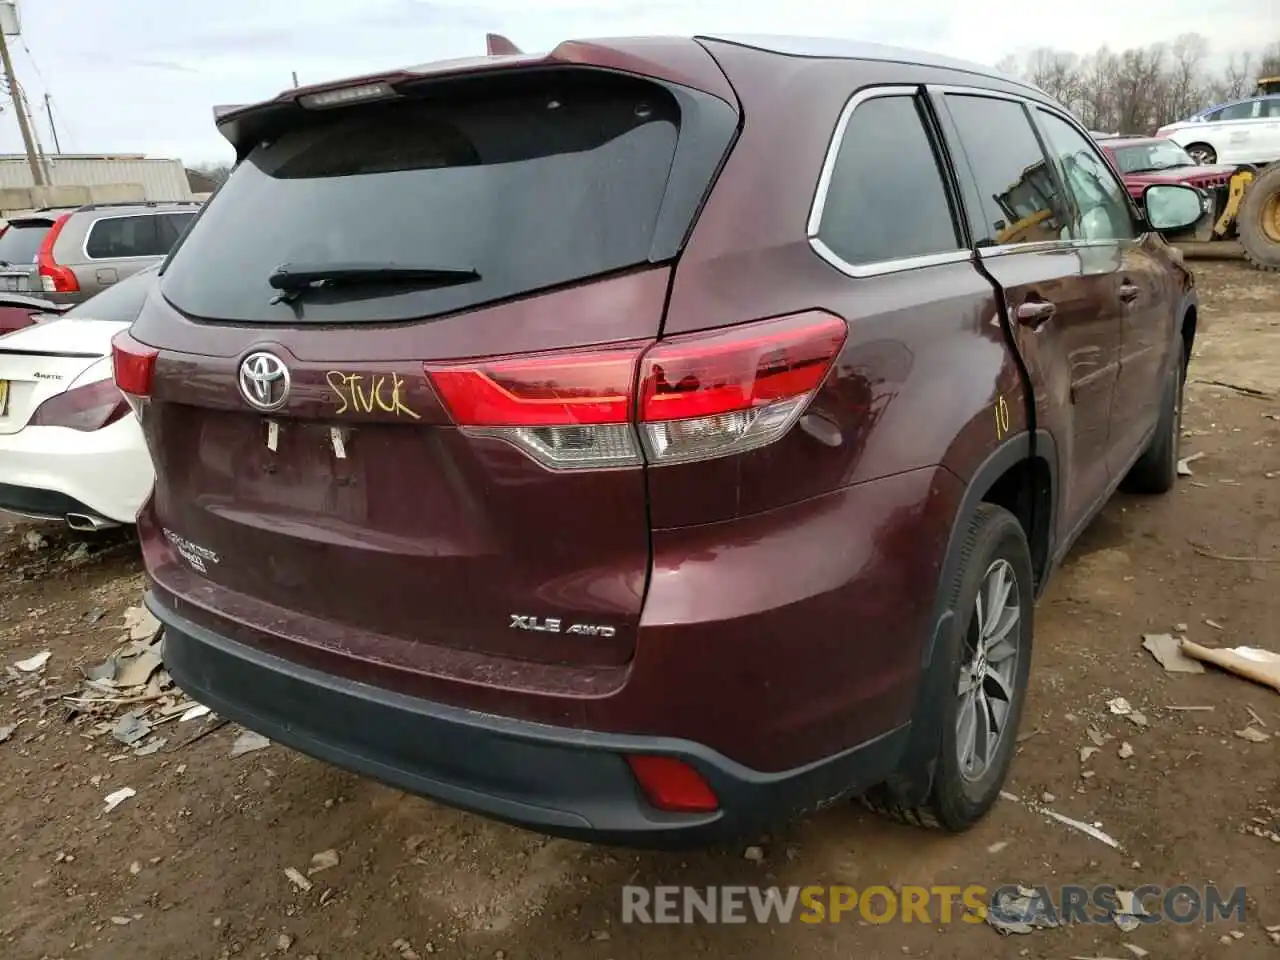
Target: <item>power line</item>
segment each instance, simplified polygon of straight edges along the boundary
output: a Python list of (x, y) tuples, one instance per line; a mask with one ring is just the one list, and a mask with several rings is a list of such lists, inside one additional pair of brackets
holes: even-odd
[[(19, 34), (19, 40), (24, 51), (28, 57), (31, 65), (44, 90), (43, 98), (51, 136), (54, 142), (56, 152), (61, 153), (58, 134), (54, 121), (52, 105), (53, 97), (51, 87), (39, 67), (38, 63), (23, 34)], [(65, 130), (69, 133), (69, 127), (59, 105), (58, 112)], [(33, 124), (35, 123), (33, 114)]]

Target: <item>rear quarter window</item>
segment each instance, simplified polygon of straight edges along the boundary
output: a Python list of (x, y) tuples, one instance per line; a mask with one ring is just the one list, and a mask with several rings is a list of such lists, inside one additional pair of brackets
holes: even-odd
[[(674, 98), (658, 85), (615, 76), (593, 75), (588, 79), (531, 80), (518, 90), (436, 99), (411, 98), (314, 112), (245, 156), (176, 250), (162, 278), (164, 295), (176, 308), (194, 317), (244, 322), (351, 322), (408, 319), (437, 315), (641, 264), (647, 260), (677, 145), (680, 117)], [(478, 280), (437, 288), (390, 283), (313, 289), (291, 304), (274, 302), (268, 276), (284, 264), (417, 266), (476, 271)]]
[(849, 117), (835, 158), (822, 209), (817, 239), (848, 265), (862, 266), (952, 251), (961, 245), (935, 151), (924, 126), (916, 98), (909, 95), (885, 95), (858, 103)]
[(85, 243), (85, 254), (92, 259), (121, 259), (164, 255), (172, 244), (172, 240), (163, 244), (157, 228), (158, 217), (153, 214), (101, 217), (91, 225)]

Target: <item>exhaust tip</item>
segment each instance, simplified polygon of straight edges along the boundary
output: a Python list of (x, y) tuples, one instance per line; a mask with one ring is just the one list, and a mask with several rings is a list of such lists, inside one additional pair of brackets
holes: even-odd
[(71, 529), (80, 532), (95, 532), (112, 527), (117, 526), (115, 522), (93, 515), (78, 513), (70, 513), (65, 516), (65, 521)]

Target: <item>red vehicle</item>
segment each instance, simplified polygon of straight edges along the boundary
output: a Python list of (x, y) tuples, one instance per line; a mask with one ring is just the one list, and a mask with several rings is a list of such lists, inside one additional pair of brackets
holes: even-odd
[(0, 336), (34, 324), (46, 319), (55, 319), (71, 305), (56, 304), (38, 297), (9, 293), (0, 293)]
[(1117, 136), (1100, 139), (1099, 143), (1121, 174), (1130, 196), (1139, 202), (1146, 187), (1153, 184), (1188, 184), (1214, 195), (1226, 188), (1237, 166), (1221, 164), (1200, 164), (1178, 144), (1166, 138)]
[(1183, 378), (1196, 326), (1196, 290), (1155, 229), (1180, 229), (1200, 216), (1200, 194), (1184, 186), (1150, 186), (1141, 215), (1087, 133), (1043, 93), (969, 63), (834, 40), (647, 39), (563, 43), (546, 56), (507, 53), (299, 89), (218, 117), (239, 164), (178, 245), (131, 331), (115, 340), (116, 381), (138, 410), (157, 471), (154, 495), (138, 517), (153, 610), (165, 625), (165, 666), (196, 699), (283, 744), (440, 801), (551, 833), (628, 843), (714, 840), (866, 791), (883, 810), (956, 831), (972, 825), (994, 802), (1011, 760), (1031, 661), (1033, 601), (1074, 539), (1120, 483), (1158, 493), (1174, 482)]

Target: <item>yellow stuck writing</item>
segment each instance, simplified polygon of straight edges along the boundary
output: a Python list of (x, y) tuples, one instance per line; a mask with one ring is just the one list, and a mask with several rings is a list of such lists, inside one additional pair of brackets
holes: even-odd
[[(367, 376), (330, 370), (326, 375), (326, 380), (340, 402), (336, 413), (340, 415), (349, 411), (368, 413), (380, 412), (398, 416), (405, 415), (418, 421), (419, 415), (407, 406), (403, 398), (404, 382), (397, 374)], [(367, 379), (368, 383), (367, 391), (364, 385)]]

